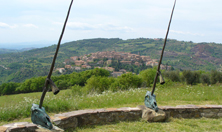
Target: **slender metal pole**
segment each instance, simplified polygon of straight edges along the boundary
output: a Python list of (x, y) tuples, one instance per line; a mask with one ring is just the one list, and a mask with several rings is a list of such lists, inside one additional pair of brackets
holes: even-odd
[(43, 90), (43, 91), (40, 101), (39, 108), (41, 108), (43, 103), (44, 98), (47, 91), (48, 85), (48, 81), (50, 78), (52, 74), (53, 68), (54, 70), (55, 60), (56, 60), (60, 45), (65, 29), (68, 19), (70, 12), (72, 6), (73, 0), (71, 0), (71, 1), (68, 11), (64, 24), (60, 37), (58, 43), (56, 51), (52, 62), (50, 70), (46, 79), (45, 84)]
[(160, 64), (161, 66), (164, 51), (166, 44), (167, 39), (170, 27), (173, 14), (176, 2), (176, 0), (175, 0), (171, 15), (170, 20), (168, 26), (167, 32), (165, 38), (164, 44), (161, 55), (158, 66), (156, 75), (154, 80), (153, 87), (151, 94), (152, 96), (153, 94), (154, 93), (156, 84), (160, 69)]

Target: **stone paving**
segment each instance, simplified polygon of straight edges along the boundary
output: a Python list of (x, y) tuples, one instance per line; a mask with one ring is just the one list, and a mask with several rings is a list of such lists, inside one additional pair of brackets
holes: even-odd
[[(114, 123), (120, 121), (136, 121), (141, 119), (142, 117), (142, 109), (138, 107), (136, 108), (125, 107), (123, 108), (118, 108), (98, 109), (80, 110), (64, 113), (57, 114), (51, 117), (50, 116), (52, 123), (56, 126), (54, 126), (53, 130), (48, 130), (40, 127), (34, 124), (27, 122), (19, 122), (0, 126), (0, 132), (49, 132), (51, 131), (56, 132), (60, 132), (66, 129), (79, 127), (87, 125), (101, 125), (110, 123)], [(179, 105), (175, 107), (171, 106), (161, 106), (158, 108), (165, 112), (166, 116), (166, 119), (170, 117), (177, 118), (203, 118), (201, 117), (210, 118), (222, 118), (222, 105)]]

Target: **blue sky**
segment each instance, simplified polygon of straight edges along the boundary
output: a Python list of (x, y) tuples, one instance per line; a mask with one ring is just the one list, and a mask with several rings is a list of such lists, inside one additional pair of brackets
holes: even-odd
[[(73, 5), (69, 19), (63, 39), (64, 42), (83, 39), (96, 38), (118, 38), (127, 39), (143, 37), (146, 38), (163, 38), (164, 39), (174, 0), (98, 0), (74, 0)], [(51, 46), (53, 43), (58, 41), (68, 8), (70, 0), (2, 0), (0, 6), (0, 49), (4, 44), (11, 43), (21, 43), (26, 42), (25, 44), (27, 45), (32, 42), (44, 42)], [(197, 42), (211, 42), (222, 43), (222, 13), (221, 9), (222, 1), (214, 0), (177, 0), (177, 2), (169, 35), (169, 38), (173, 39)]]

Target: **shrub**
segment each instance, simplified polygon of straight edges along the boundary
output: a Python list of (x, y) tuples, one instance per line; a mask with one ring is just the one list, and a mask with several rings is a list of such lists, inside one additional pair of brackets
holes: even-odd
[(180, 77), (179, 73), (180, 75), (179, 71), (165, 71), (164, 73), (163, 71), (163, 76), (169, 79), (174, 82), (180, 82), (181, 81)]
[(0, 95), (4, 95), (15, 94), (16, 92), (16, 88), (20, 86), (20, 83), (17, 83), (11, 82), (9, 83), (3, 83), (0, 87)]
[(75, 85), (71, 87), (72, 95), (80, 95), (81, 96), (83, 94), (82, 87), (78, 85)]
[(94, 68), (96, 69), (84, 71), (80, 73), (79, 74), (79, 78), (76, 78), (79, 80), (78, 83), (80, 86), (84, 86), (88, 79), (92, 77), (94, 75), (95, 76), (108, 77), (110, 75), (109, 71), (108, 71), (104, 69)]
[(203, 73), (203, 75), (202, 73), (200, 77), (200, 81), (202, 84), (206, 84), (209, 85), (210, 83), (210, 79), (209, 74)]
[(222, 81), (222, 73), (215, 70), (212, 70), (210, 73), (210, 80), (211, 84), (216, 84), (217, 82), (221, 83)]
[(119, 90), (120, 90), (121, 85), (120, 84), (116, 78), (113, 83), (110, 85), (109, 90), (115, 92)]
[(20, 86), (16, 88), (16, 92), (19, 93), (26, 93), (33, 92), (42, 91), (45, 81), (45, 78), (47, 77), (36, 77), (29, 79), (25, 80), (25, 82), (23, 82)]
[(194, 72), (189, 70), (185, 70), (181, 73), (183, 73), (183, 77), (185, 78), (186, 83), (192, 85), (200, 82), (200, 73), (198, 71), (194, 71)]
[(148, 87), (152, 86), (150, 85), (153, 84), (155, 76), (156, 76), (156, 71), (158, 71), (154, 68), (150, 68), (152, 69), (147, 69), (143, 71), (140, 72), (139, 76), (142, 78), (143, 82), (143, 86)]
[(110, 88), (111, 83), (115, 82), (114, 81), (114, 78), (110, 77), (109, 79), (109, 77), (105, 77), (97, 76), (93, 75), (92, 77), (88, 79), (86, 84), (85, 87), (86, 87), (88, 92), (96, 92), (100, 93), (106, 90), (108, 90), (109, 86)]
[(141, 87), (142, 82), (142, 78), (140, 76), (130, 73), (126, 73), (128, 74), (122, 74), (121, 76), (117, 77), (117, 78), (113, 84), (111, 84), (111, 87), (110, 85), (112, 91), (122, 90), (126, 90), (130, 88), (136, 88)]
[(70, 86), (68, 82), (65, 80), (57, 80), (59, 81), (55, 82), (56, 86), (60, 89), (66, 89)]

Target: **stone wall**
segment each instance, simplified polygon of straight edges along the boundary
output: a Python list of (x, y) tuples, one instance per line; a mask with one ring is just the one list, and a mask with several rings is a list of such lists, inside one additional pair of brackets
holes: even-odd
[[(65, 113), (57, 114), (51, 117), (52, 122), (57, 126), (60, 128), (64, 129), (73, 128), (79, 127), (87, 125), (100, 125), (121, 121), (136, 121), (141, 119), (142, 113), (141, 109), (137, 108), (134, 108), (127, 107), (123, 108), (113, 108), (103, 109), (85, 110), (81, 110), (69, 112)], [(222, 105), (206, 105), (202, 106), (190, 105), (181, 105), (176, 107), (168, 106), (163, 106), (158, 108), (162, 109), (166, 114), (167, 118), (171, 117), (176, 118), (199, 118), (203, 117), (208, 118), (221, 118), (222, 116)], [(0, 132), (20, 132), (47, 131), (39, 127), (34, 124), (26, 122), (20, 122), (18, 123), (14, 123), (1, 126), (0, 127)], [(58, 130), (52, 130), (55, 131), (60, 131)]]
[(169, 106), (164, 106), (160, 107), (162, 110), (166, 112), (167, 118), (171, 117), (176, 118), (199, 118), (203, 117), (208, 118), (222, 118), (222, 105), (200, 105), (202, 106), (194, 105), (180, 105), (175, 107)]

